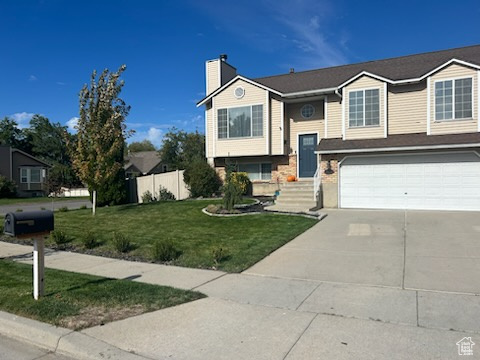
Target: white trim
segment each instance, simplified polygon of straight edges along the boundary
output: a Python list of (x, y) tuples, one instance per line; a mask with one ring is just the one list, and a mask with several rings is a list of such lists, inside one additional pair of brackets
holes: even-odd
[(325, 118), (324, 127), (324, 138), (328, 138), (328, 96), (324, 97), (324, 120)]
[[(266, 121), (265, 122), (265, 136), (266, 142), (265, 140), (266, 146), (266, 155), (270, 155), (270, 138), (269, 140), (270, 134), (270, 98), (268, 90), (266, 93), (265, 106), (266, 107), (265, 112)], [(253, 126), (253, 115), (252, 117), (251, 122), (252, 128)], [(253, 128), (252, 129), (252, 137), (253, 135)]]
[(204, 104), (209, 100), (238, 80), (242, 80), (252, 85), (256, 86), (265, 90), (271, 92), (280, 96), (282, 96), (282, 93), (278, 91), (265, 86), (250, 79), (244, 77), (240, 75), (236, 75), (235, 77), (224, 85), (217, 89), (202, 100), (198, 102), (196, 106), (199, 107)]
[[(378, 155), (377, 154), (355, 155), (351, 155), (345, 156), (342, 160), (338, 162), (338, 176), (337, 191), (338, 195), (337, 196), (338, 208), (341, 208), (341, 173), (342, 163), (346, 160), (350, 158), (367, 157), (377, 157), (381, 156), (388, 157), (400, 156), (411, 155), (433, 155), (428, 152), (419, 152), (421, 153), (407, 154), (403, 153)], [(480, 158), (480, 154), (477, 151), (474, 150), (470, 151), (446, 152), (448, 151), (441, 152), (437, 152), (433, 153), (436, 155), (440, 155), (456, 153), (472, 153), (476, 155), (476, 156)]]
[(208, 111), (206, 109), (205, 111), (205, 157), (207, 158), (209, 157), (208, 150), (208, 142), (209, 138), (208, 133), (208, 114), (207, 116)]
[[(434, 109), (436, 109), (436, 83), (443, 82), (452, 81), (452, 118), (448, 119), (437, 119), (435, 110), (434, 117), (434, 121), (447, 121), (468, 120), (473, 119), (475, 114), (474, 113), (474, 76), (460, 76), (458, 77), (443, 78), (434, 81)], [(455, 81), (459, 80), (463, 80), (465, 79), (471, 79), (472, 87), (471, 97), (472, 111), (472, 118), (455, 118)]]
[(280, 113), (281, 121), (281, 143), (280, 145), (281, 149), (280, 154), (283, 155), (284, 155), (285, 151), (285, 144), (284, 146), (285, 138), (285, 104), (282, 100), (281, 105)]
[(288, 93), (283, 94), (283, 97), (287, 98), (292, 97), (298, 97), (308, 95), (313, 95), (317, 94), (319, 95), (323, 95), (327, 93), (333, 92), (338, 89), (338, 87), (334, 87), (332, 88), (319, 89), (313, 90), (303, 91)]
[[(380, 98), (381, 100), (380, 92), (380, 88), (378, 87), (372, 87), (368, 88), (364, 88), (354, 89), (348, 91), (348, 103), (351, 103), (350, 102), (350, 93), (353, 92), (357, 92), (362, 91), (363, 93), (363, 125), (361, 126), (350, 126), (350, 113), (349, 114), (349, 118), (348, 129), (355, 129), (373, 127), (379, 127), (380, 125)], [(366, 98), (365, 95), (365, 91), (369, 91), (370, 90), (378, 90), (379, 104), (379, 124), (377, 125), (365, 125), (365, 108), (366, 110), (365, 103)], [(350, 112), (350, 104), (349, 105), (349, 109), (348, 109)]]
[(427, 135), (430, 135), (431, 133), (431, 88), (431, 79), (429, 76), (427, 79), (427, 132), (426, 130)]
[(221, 77), (222, 79), (221, 64), (222, 60), (218, 59), (217, 62), (218, 60), (218, 84), (217, 88), (220, 88), (221, 86)]
[(400, 80), (393, 80), (365, 71), (363, 71), (336, 87), (303, 91), (288, 93), (282, 93), (245, 77), (238, 75), (224, 85), (207, 96), (197, 104), (197, 107), (203, 105), (214, 96), (234, 82), (240, 79), (245, 81), (251, 84), (276, 94), (284, 98), (305, 96), (318, 94), (319, 95), (332, 92), (338, 92), (338, 90), (362, 76), (366, 76), (395, 85), (420, 82), (436, 72), (454, 63), (480, 70), (480, 66), (467, 62), (453, 58), (434, 69), (419, 77)]
[(342, 139), (345, 140), (346, 138), (346, 111), (345, 107), (347, 106), (345, 104), (349, 99), (348, 93), (346, 97), (345, 96), (341, 98), (342, 106)]
[[(300, 162), (299, 155), (299, 139), (300, 135), (311, 135), (316, 134), (317, 136), (317, 144), (315, 144), (315, 148), (317, 146), (320, 139), (320, 135), (318, 131), (306, 131), (304, 132), (299, 132), (295, 135), (297, 135), (296, 158), (297, 156), (296, 163), (296, 168), (297, 178), (300, 179), (313, 179), (313, 177), (311, 178), (300, 178), (299, 175), (299, 166)], [(316, 158), (316, 162), (318, 168), (318, 155), (316, 151), (313, 152), (317, 155)]]
[(347, 80), (343, 83), (338, 86), (339, 89), (344, 87), (358, 79), (363, 76), (371, 77), (372, 78), (380, 81), (390, 83), (394, 85), (395, 81), (389, 79), (378, 75), (376, 75), (367, 71), (362, 71), (362, 72)]
[(388, 134), (388, 118), (387, 114), (388, 112), (388, 108), (387, 103), (388, 99), (387, 94), (388, 96), (388, 90), (387, 83), (384, 83), (384, 85), (383, 92), (384, 90), (383, 99), (384, 103), (383, 105), (384, 117), (383, 115), (384, 134), (384, 138), (387, 138)]
[(450, 149), (473, 148), (480, 147), (480, 143), (472, 143), (468, 144), (452, 144), (415, 146), (393, 147), (369, 148), (347, 149), (346, 150), (342, 149), (331, 150), (321, 151), (314, 151), (318, 154), (333, 154), (356, 153), (383, 152), (401, 151), (403, 150), (407, 151), (418, 150), (423, 150)]
[(213, 125), (212, 123), (213, 132), (213, 136), (212, 153), (213, 151), (212, 157), (215, 158), (216, 156), (216, 143), (218, 139), (218, 136), (216, 130), (218, 124), (217, 123), (217, 111), (215, 105), (215, 101), (213, 97), (212, 100), (212, 110), (213, 112), (212, 117)]
[(477, 112), (476, 116), (478, 125), (478, 132), (480, 132), (480, 70), (478, 70), (477, 73)]
[(452, 58), (452, 59), (442, 64), (436, 68), (417, 78), (412, 78), (400, 80), (393, 80), (371, 73), (367, 71), (363, 71), (339, 85), (338, 88), (342, 88), (359, 78), (363, 76), (366, 76), (395, 85), (408, 83), (419, 82), (423, 80), (438, 71), (454, 63), (455, 63), (476, 69), (480, 70), (480, 66), (475, 64), (456, 59), (457, 58)]

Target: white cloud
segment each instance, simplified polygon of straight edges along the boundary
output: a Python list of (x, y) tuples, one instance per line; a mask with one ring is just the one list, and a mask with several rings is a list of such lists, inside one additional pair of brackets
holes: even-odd
[(18, 124), (18, 127), (22, 129), (25, 128), (29, 127), (29, 123), (31, 119), (35, 114), (33, 113), (22, 112), (20, 113), (15, 113), (8, 116), (11, 118)]
[(135, 133), (129, 138), (128, 139), (128, 143), (136, 142), (140, 142), (146, 139), (150, 141), (157, 148), (159, 148), (162, 144), (163, 139), (164, 131), (158, 127), (151, 127), (147, 130), (143, 131), (135, 131)]
[(77, 117), (72, 117), (71, 119), (66, 122), (67, 127), (70, 132), (75, 133), (77, 132), (76, 126), (77, 126), (79, 118)]
[(57, 80), (56, 84), (62, 86), (66, 85), (66, 83), (58, 81)]
[(33, 81), (37, 81), (39, 79), (34, 75), (30, 75), (28, 79), (28, 81), (33, 82)]

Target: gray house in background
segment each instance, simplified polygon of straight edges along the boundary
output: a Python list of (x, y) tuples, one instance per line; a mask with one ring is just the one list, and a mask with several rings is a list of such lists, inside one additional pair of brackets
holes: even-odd
[(153, 174), (164, 173), (168, 171), (168, 167), (167, 164), (163, 164), (161, 159), (157, 151), (143, 151), (139, 152), (129, 153), (125, 158), (125, 163), (124, 167), (127, 178), (135, 178), (135, 177)]
[(45, 196), (47, 192), (46, 184), (47, 174), (50, 165), (45, 162), (34, 157), (33, 156), (22, 151), (8, 146), (0, 146), (0, 174), (10, 180), (13, 180), (17, 186), (17, 195), (20, 197), (34, 197)]

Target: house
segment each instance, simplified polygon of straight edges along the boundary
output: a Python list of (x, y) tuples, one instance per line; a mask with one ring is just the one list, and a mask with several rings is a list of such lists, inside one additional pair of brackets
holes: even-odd
[(48, 169), (51, 166), (45, 162), (34, 157), (33, 156), (22, 151), (8, 146), (0, 146), (0, 174), (10, 180), (15, 182), (17, 186), (17, 195), (20, 197), (34, 197), (45, 196), (47, 192), (46, 182)]
[(196, 105), (205, 106), (206, 150), (208, 161), (222, 175), (226, 163), (235, 163), (239, 170), (247, 171), (257, 191), (272, 192), (272, 185), (285, 183), (287, 175), (294, 175), (301, 181), (310, 182), (316, 198), (322, 207), (337, 208), (480, 210), (480, 45), (301, 72), (291, 71), (287, 74), (253, 79), (237, 74), (236, 69), (228, 63), (225, 55), (206, 62), (206, 97)]
[(168, 165), (163, 163), (157, 151), (142, 151), (140, 152), (133, 152), (128, 154), (125, 158), (126, 163), (125, 163), (124, 167), (127, 178), (134, 178), (140, 176), (168, 172)]

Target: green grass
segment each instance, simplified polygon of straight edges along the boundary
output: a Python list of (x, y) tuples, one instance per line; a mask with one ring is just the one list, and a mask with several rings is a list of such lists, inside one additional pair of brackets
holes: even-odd
[(60, 326), (66, 327), (76, 330), (83, 328), (97, 325), (139, 314), (177, 305), (204, 297), (201, 293), (123, 280), (118, 280), (56, 270), (46, 268), (45, 275), (45, 296), (36, 301), (32, 298), (32, 266), (0, 259), (0, 310)]
[(42, 197), (34, 197), (30, 198), (0, 198), (0, 205), (31, 204), (35, 204), (42, 203), (51, 204), (52, 200), (55, 202), (61, 201), (78, 200), (88, 200), (90, 197), (60, 197), (56, 198)]
[[(73, 240), (70, 245), (79, 249), (83, 248), (82, 241), (88, 232), (93, 233), (99, 246), (88, 251), (92, 254), (120, 257), (135, 258), (145, 261), (152, 259), (152, 248), (157, 240), (172, 240), (179, 252), (179, 257), (169, 263), (176, 265), (197, 268), (216, 268), (230, 272), (239, 272), (253, 265), (273, 251), (291, 240), (315, 224), (317, 220), (302, 217), (273, 214), (266, 214), (224, 218), (207, 216), (200, 211), (214, 200), (194, 200), (174, 202), (158, 202), (140, 205), (130, 205), (102, 208), (98, 209), (95, 218), (89, 209), (71, 211), (55, 214), (55, 229), (63, 231)], [(113, 249), (111, 240), (114, 232), (121, 233), (132, 243), (130, 253), (121, 255)], [(214, 256), (220, 247), (228, 254), (219, 263)]]

